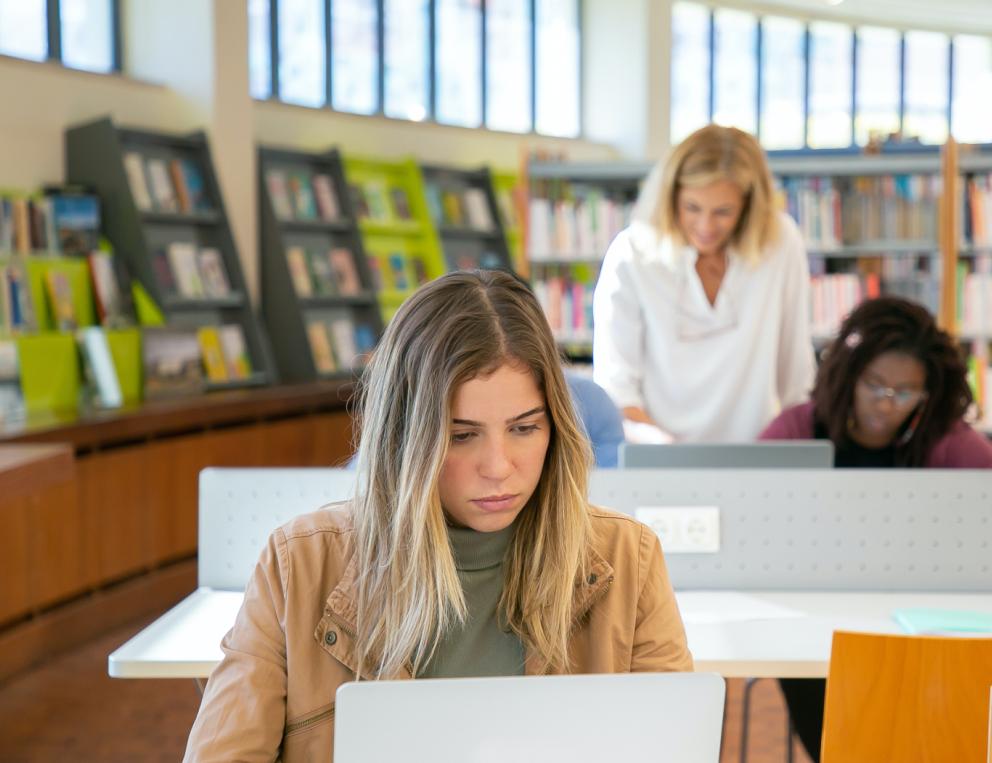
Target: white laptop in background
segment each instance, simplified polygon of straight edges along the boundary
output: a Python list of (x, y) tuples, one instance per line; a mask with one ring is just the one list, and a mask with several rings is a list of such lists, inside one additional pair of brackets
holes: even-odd
[(336, 698), (334, 759), (336, 763), (395, 763), (399, 761), (439, 763), (638, 763), (718, 763), (726, 685), (719, 675), (707, 673), (641, 673), (626, 674), (351, 682), (340, 687)]
[(764, 441), (749, 443), (694, 443), (648, 444), (623, 443), (619, 446), (618, 463), (620, 469), (649, 468), (736, 468), (787, 469), (832, 468), (834, 460), (834, 446), (829, 440)]

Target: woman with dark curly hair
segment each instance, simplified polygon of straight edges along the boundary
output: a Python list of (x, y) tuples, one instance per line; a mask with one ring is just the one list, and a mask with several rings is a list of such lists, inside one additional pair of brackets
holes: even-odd
[[(992, 444), (962, 420), (972, 401), (963, 355), (951, 337), (939, 328), (926, 308), (904, 299), (885, 297), (864, 302), (845, 319), (839, 335), (826, 352), (816, 378), (811, 401), (783, 411), (763, 432), (760, 439), (830, 439), (835, 447), (835, 467), (873, 467), (992, 468)], [(784, 679), (780, 683), (795, 727), (813, 762), (819, 760), (824, 702), (824, 681), (820, 679)]]

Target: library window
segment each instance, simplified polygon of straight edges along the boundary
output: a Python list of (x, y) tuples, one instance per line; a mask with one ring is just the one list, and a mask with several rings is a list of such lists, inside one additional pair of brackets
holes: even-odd
[(911, 31), (905, 34), (905, 61), (903, 134), (907, 137), (918, 137), (923, 144), (939, 144), (944, 142), (948, 135), (949, 40), (947, 36), (939, 33)]
[(856, 65), (856, 91), (855, 140), (858, 145), (866, 145), (871, 138), (883, 139), (900, 130), (899, 103), (901, 41), (898, 31), (886, 28), (864, 27), (857, 30)]
[[(0, 54), (36, 61), (52, 60), (71, 68), (102, 73), (118, 71), (119, 27), (115, 3), (111, 0), (0, 0)], [(49, 18), (57, 17), (59, 22), (56, 26), (49, 25)]]
[(721, 9), (714, 12), (714, 104), (713, 121), (720, 124), (737, 127), (752, 133), (757, 131), (757, 108), (758, 58), (757, 54), (758, 26), (756, 18), (753, 14), (732, 9)]
[(710, 75), (710, 14), (706, 7), (693, 3), (676, 2), (672, 8), (671, 100), (671, 140), (677, 143), (710, 121), (709, 87)]
[(809, 86), (807, 124), (807, 143), (810, 148), (834, 148), (845, 147), (851, 145), (852, 63), (852, 32), (850, 27), (832, 22), (812, 22), (809, 27), (810, 40), (809, 61)]
[(804, 144), (804, 109), (806, 60), (805, 49), (805, 26), (799, 21), (784, 17), (764, 17), (761, 23), (762, 34), (761, 75), (762, 89), (760, 127), (761, 142), (767, 149), (801, 149)]
[(992, 121), (989, 117), (989, 95), (992, 91), (992, 38), (967, 35), (955, 36), (953, 43), (952, 132), (957, 141), (969, 143), (992, 143)]
[(273, 98), (296, 104), (361, 114), (521, 133), (532, 132), (560, 137), (577, 137), (581, 132), (581, 39), (580, 0), (249, 0), (249, 91), (255, 99)]

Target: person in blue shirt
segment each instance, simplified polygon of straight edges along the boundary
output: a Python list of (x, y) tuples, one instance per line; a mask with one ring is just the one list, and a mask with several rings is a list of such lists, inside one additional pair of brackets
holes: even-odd
[(624, 440), (622, 417), (619, 410), (605, 390), (590, 378), (571, 370), (565, 369), (565, 378), (570, 390), (580, 420), (591, 443), (597, 468), (616, 468), (618, 464), (618, 447)]

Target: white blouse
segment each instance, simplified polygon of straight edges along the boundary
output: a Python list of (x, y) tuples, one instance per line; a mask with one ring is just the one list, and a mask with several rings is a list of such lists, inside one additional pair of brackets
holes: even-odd
[(782, 213), (778, 239), (763, 252), (760, 261), (751, 265), (730, 249), (727, 269), (713, 306), (709, 302), (695, 268), (697, 253), (692, 247), (676, 248), (645, 223), (634, 223), (615, 237), (605, 256), (594, 295), (594, 380), (605, 388), (619, 407), (640, 406), (676, 441), (735, 442), (752, 441), (781, 409), (807, 400), (815, 373), (809, 314), (809, 269), (801, 234), (792, 219)]

